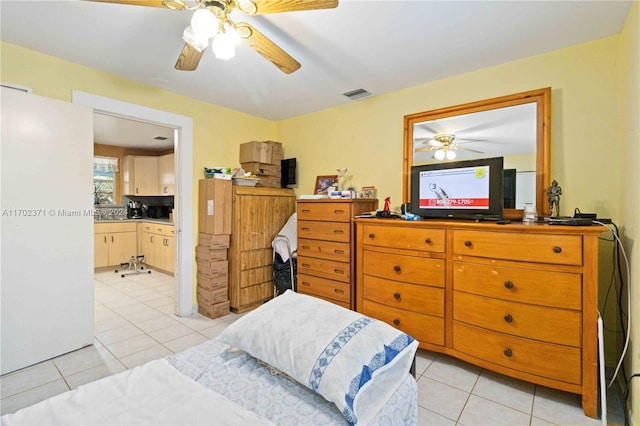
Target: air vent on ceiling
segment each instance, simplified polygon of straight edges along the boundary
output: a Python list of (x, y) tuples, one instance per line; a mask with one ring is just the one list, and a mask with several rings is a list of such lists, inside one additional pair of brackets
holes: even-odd
[(369, 96), (371, 95), (371, 93), (364, 89), (358, 89), (347, 92), (346, 92), (342, 94), (352, 100), (354, 100)]
[(155, 139), (153, 140), (164, 141), (168, 139), (169, 138), (162, 136), (157, 136), (153, 138)]

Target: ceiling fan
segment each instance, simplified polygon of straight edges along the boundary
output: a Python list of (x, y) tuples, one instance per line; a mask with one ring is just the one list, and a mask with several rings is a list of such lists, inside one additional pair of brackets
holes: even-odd
[[(482, 151), (472, 149), (459, 146), (463, 142), (453, 143), (457, 136), (454, 134), (436, 134), (433, 138), (423, 141), (426, 145), (426, 146), (414, 149), (414, 152), (435, 151), (433, 157), (438, 160), (448, 159), (451, 160), (456, 158), (455, 150), (463, 150), (476, 153), (483, 154)], [(479, 141), (486, 141), (486, 139), (457, 139), (470, 142)]]
[(228, 59), (234, 56), (236, 44), (242, 40), (288, 75), (301, 67), (300, 63), (248, 23), (242, 22), (235, 23), (229, 15), (237, 11), (246, 15), (258, 15), (297, 11), (336, 8), (339, 0), (86, 0), (90, 1), (167, 8), (174, 10), (194, 10), (191, 23), (183, 32), (184, 45), (175, 66), (176, 70), (191, 71), (196, 69), (204, 52), (211, 41), (212, 49), (217, 58)]

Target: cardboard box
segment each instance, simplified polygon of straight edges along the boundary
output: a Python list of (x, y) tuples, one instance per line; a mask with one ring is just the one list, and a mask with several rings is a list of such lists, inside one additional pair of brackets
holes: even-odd
[(207, 290), (226, 289), (228, 290), (228, 276), (215, 277), (211, 277), (203, 274), (197, 274), (197, 285)]
[(281, 186), (281, 179), (280, 177), (268, 176), (262, 176), (260, 181), (257, 186), (262, 187), (280, 188)]
[(208, 234), (200, 232), (198, 235), (198, 244), (212, 249), (223, 249), (229, 248), (230, 240), (230, 235), (226, 234), (221, 234), (217, 235), (213, 234)]
[(199, 202), (198, 229), (200, 233), (213, 234), (231, 234), (231, 214), (232, 204), (231, 200), (232, 182), (227, 180), (215, 179), (203, 179), (199, 181)]
[(268, 163), (272, 163), (272, 146), (264, 142), (255, 141), (246, 143), (240, 145), (239, 163), (251, 162)]
[(281, 164), (271, 164), (255, 162), (246, 162), (241, 164), (242, 169), (246, 171), (244, 172), (249, 172), (262, 178), (263, 175), (274, 176), (281, 176)]
[(202, 245), (198, 245), (196, 248), (196, 260), (207, 261), (220, 261), (227, 260), (227, 248), (222, 249), (212, 248)]
[(275, 163), (275, 161), (273, 161), (273, 156), (278, 156), (282, 157), (283, 153), (282, 143), (274, 141), (264, 141), (271, 147), (272, 155), (272, 159), (271, 163)]
[(197, 260), (196, 263), (197, 263), (198, 275), (202, 274), (210, 278), (215, 278), (229, 275), (228, 274), (228, 261), (203, 261)]
[(226, 301), (224, 302), (211, 305), (198, 305), (198, 312), (201, 314), (213, 319), (228, 315), (229, 313), (230, 301)]
[(197, 299), (198, 305), (211, 305), (228, 301), (228, 288), (220, 288), (211, 290), (203, 288), (199, 286), (197, 288)]

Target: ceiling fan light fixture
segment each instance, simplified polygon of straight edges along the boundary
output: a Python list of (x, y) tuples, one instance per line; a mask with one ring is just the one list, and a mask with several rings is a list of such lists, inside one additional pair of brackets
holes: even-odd
[(218, 31), (218, 20), (214, 14), (210, 10), (202, 8), (196, 10), (192, 16), (191, 23), (191, 27), (195, 33), (201, 36), (209, 38), (215, 36)]
[(188, 26), (183, 33), (183, 40), (188, 44), (199, 52), (201, 52), (207, 48), (209, 42), (209, 38), (195, 32), (191, 26)]
[(454, 151), (448, 150), (445, 153), (446, 159), (449, 160), (454, 160), (456, 157), (456, 153)]
[(235, 57), (235, 44), (233, 40), (233, 36), (226, 32), (219, 32), (214, 38), (212, 42), (212, 49), (215, 56), (219, 59), (229, 59)]
[(444, 150), (440, 149), (436, 151), (435, 152), (433, 156), (436, 160), (444, 160), (445, 156), (445, 154)]
[(240, 11), (245, 14), (250, 15), (254, 15), (257, 11), (257, 7), (255, 3), (251, 0), (238, 0), (237, 2), (237, 6)]

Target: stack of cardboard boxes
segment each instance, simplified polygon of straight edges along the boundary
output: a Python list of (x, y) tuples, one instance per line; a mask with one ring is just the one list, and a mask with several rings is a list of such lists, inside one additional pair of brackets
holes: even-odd
[(254, 141), (246, 143), (240, 145), (240, 163), (245, 172), (250, 172), (258, 177), (260, 181), (257, 186), (281, 188), (281, 161), (283, 156), (282, 143), (271, 141)]
[(229, 314), (228, 279), (228, 252), (231, 230), (231, 197), (232, 181), (212, 178), (199, 181), (199, 197), (198, 244), (196, 248), (197, 278), (197, 292), (198, 312), (210, 318), (217, 318)]

